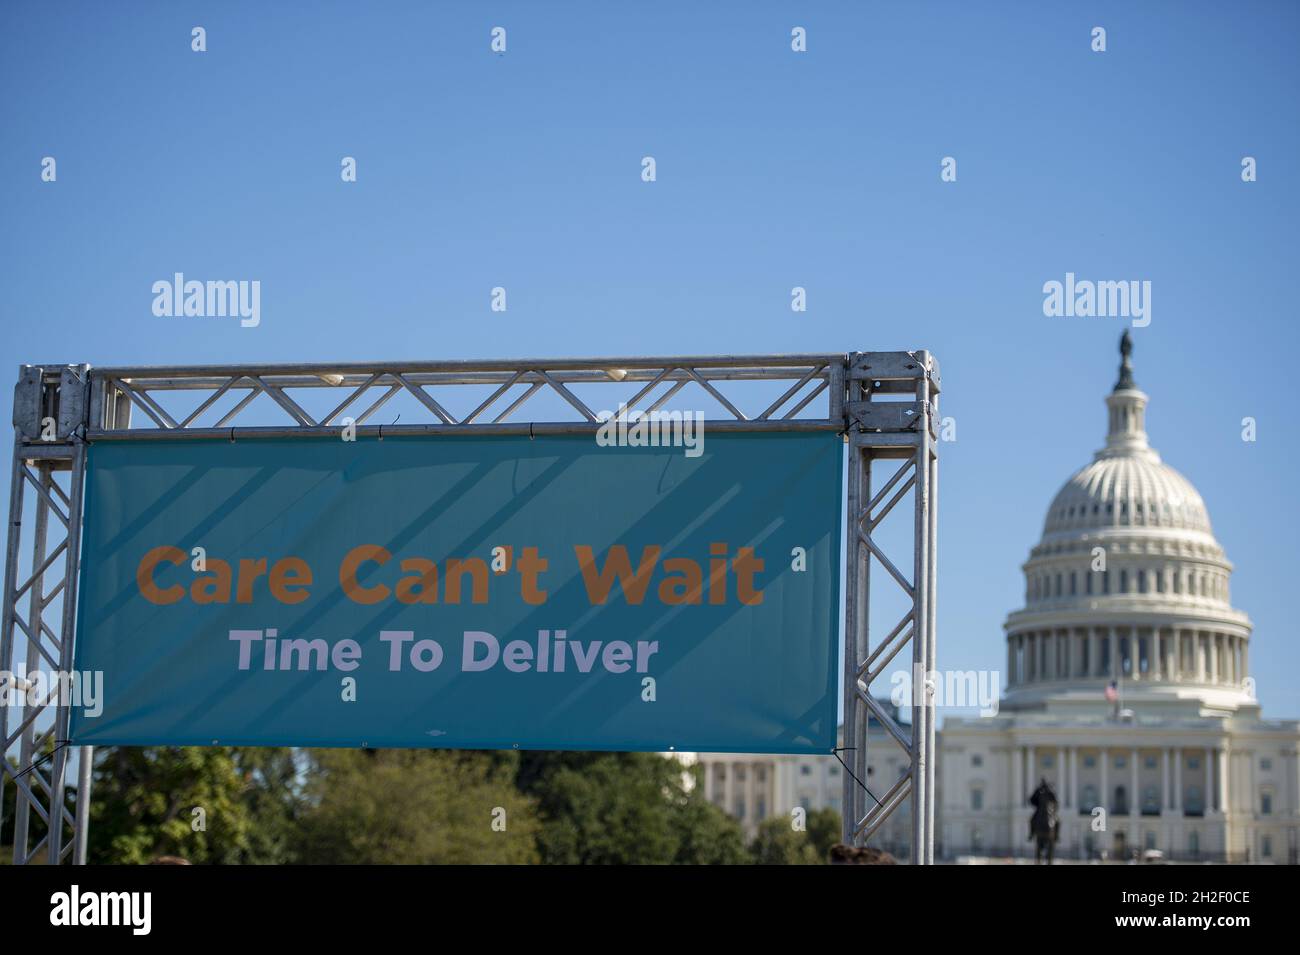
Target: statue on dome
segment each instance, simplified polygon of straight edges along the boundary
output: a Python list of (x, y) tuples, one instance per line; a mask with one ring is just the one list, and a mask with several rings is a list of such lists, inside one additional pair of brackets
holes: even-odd
[(1119, 378), (1114, 388), (1115, 391), (1136, 389), (1133, 374), (1133, 369), (1131, 358), (1133, 347), (1132, 341), (1128, 328), (1122, 332), (1119, 349), (1122, 357)]
[(1059, 837), (1058, 799), (1045, 778), (1040, 778), (1040, 783), (1028, 801), (1035, 808), (1030, 820), (1030, 840), (1036, 840), (1035, 857), (1035, 865), (1039, 864), (1045, 851), (1048, 865), (1053, 865), (1054, 847)]

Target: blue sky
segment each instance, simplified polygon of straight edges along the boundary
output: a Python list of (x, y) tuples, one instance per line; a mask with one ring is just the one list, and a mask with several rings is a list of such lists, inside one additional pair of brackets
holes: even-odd
[[(1294, 392), (1296, 242), (1300, 7), (1289, 3), (725, 3), (41, 4), (0, 4), (0, 369), (31, 361), (119, 364), (568, 355), (806, 352), (930, 348), (943, 363), (943, 413), (957, 418), (957, 442), (942, 445), (940, 662), (945, 668), (1000, 668), (1003, 618), (1023, 597), (1020, 570), (1054, 491), (1105, 439), (1103, 396), (1113, 383), (1121, 319), (1044, 317), (1042, 283), (1065, 276), (1152, 282), (1152, 324), (1135, 330), (1137, 381), (1153, 397), (1147, 421), (1155, 447), (1200, 488), (1235, 570), (1233, 600), (1257, 625), (1250, 659), (1267, 715), (1300, 717), (1292, 580), (1298, 566)], [(261, 280), (262, 324), (154, 317), (151, 284), (173, 274)], [(489, 311), (491, 287), (508, 288), (508, 312)], [(491, 27), (507, 28), (507, 53), (489, 51)], [(357, 157), (358, 182), (340, 181), (341, 157)], [(791, 27), (807, 28), (808, 52), (790, 51)], [(1242, 156), (1258, 159), (1258, 182), (1241, 182)], [(790, 311), (790, 288), (807, 288), (808, 311)], [(58, 182), (40, 182), (43, 156), (57, 158)], [(942, 157), (958, 159), (958, 181), (940, 182)], [(640, 181), (644, 155), (656, 157), (658, 182)], [(207, 29), (207, 53), (190, 51), (193, 26)], [(1242, 417), (1258, 419), (1258, 441), (1241, 441)], [(1090, 50), (1092, 27), (1107, 29), (1107, 52)]]

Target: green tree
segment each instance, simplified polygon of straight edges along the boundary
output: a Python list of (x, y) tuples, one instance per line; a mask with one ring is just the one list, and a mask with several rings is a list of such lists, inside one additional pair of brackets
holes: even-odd
[(251, 818), (246, 847), (241, 850), (237, 862), (248, 864), (282, 864), (296, 861), (294, 854), (297, 838), (297, 823), (303, 809), (302, 772), (307, 760), (299, 751), (286, 748), (238, 748), (233, 751), (236, 770), (243, 783), (242, 800)]
[(829, 863), (829, 848), (840, 839), (840, 816), (835, 810), (827, 808), (807, 813), (804, 831), (794, 829), (790, 818), (779, 816), (768, 819), (759, 825), (757, 833), (749, 848), (754, 863), (769, 865), (812, 865)]
[(680, 762), (650, 753), (527, 752), (521, 755), (518, 780), (521, 790), (537, 800), (541, 820), (538, 847), (542, 862), (561, 864), (626, 864), (721, 863), (746, 861), (740, 828), (734, 821), (703, 799), (699, 785), (690, 786), (689, 771)]
[(177, 855), (196, 863), (234, 863), (246, 858), (252, 847), (253, 818), (244, 796), (246, 787), (233, 749), (226, 747), (105, 747), (96, 749), (88, 850), (91, 863), (143, 864), (160, 855)]
[(432, 750), (360, 750), (334, 749), (308, 751), (306, 804), (298, 819), (295, 858), (313, 864), (407, 864), (526, 863), (535, 861), (537, 824), (532, 803), (514, 787), (514, 755)]
[(829, 863), (829, 854), (831, 847), (841, 842), (842, 834), (842, 816), (836, 809), (824, 808), (808, 813), (805, 823), (809, 840), (817, 850), (821, 863)]

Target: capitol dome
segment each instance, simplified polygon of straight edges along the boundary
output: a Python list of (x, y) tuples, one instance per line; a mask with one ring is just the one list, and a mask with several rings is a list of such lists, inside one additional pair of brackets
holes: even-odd
[(1108, 440), (1092, 461), (1069, 478), (1050, 504), (1041, 538), (1025, 564), (1025, 607), (1011, 614), (1007, 621), (1009, 687), (1007, 705), (1031, 707), (1070, 700), (1093, 701), (1112, 683), (1123, 702), (1194, 701), (1205, 711), (1229, 712), (1255, 703), (1247, 669), (1250, 619), (1230, 605), (1229, 582), (1232, 566), (1215, 538), (1204, 501), (1190, 481), (1165, 463), (1149, 444), (1145, 428), (1147, 397), (1134, 382), (1128, 332), (1121, 341), (1122, 362), (1118, 381), (1108, 397)]
[(1112, 453), (1109, 447), (1092, 462), (1074, 474), (1053, 500), (1045, 522), (1044, 535), (1073, 534), (1082, 529), (1097, 529), (1120, 526), (1200, 533), (1213, 540), (1209, 519), (1203, 501), (1193, 485), (1181, 474), (1161, 461), (1154, 451), (1147, 456)]

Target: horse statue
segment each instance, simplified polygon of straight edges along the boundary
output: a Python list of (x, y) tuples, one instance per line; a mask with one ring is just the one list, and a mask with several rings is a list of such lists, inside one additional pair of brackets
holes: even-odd
[(1030, 820), (1029, 839), (1036, 840), (1035, 857), (1035, 864), (1039, 864), (1045, 850), (1048, 865), (1053, 864), (1054, 848), (1059, 836), (1058, 800), (1054, 792), (1045, 779), (1040, 779), (1040, 783), (1028, 801), (1035, 808)]

